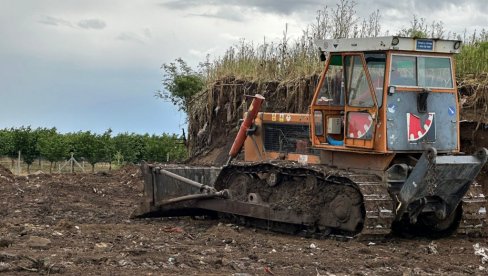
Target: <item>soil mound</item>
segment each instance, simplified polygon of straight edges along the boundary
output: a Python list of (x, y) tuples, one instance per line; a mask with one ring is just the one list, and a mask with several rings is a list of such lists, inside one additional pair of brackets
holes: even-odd
[(227, 153), (231, 146), (237, 130), (238, 120), (242, 118), (250, 103), (245, 96), (259, 93), (267, 99), (260, 110), (264, 112), (276, 112), (303, 113), (307, 112), (309, 104), (312, 100), (314, 89), (319, 79), (318, 74), (284, 82), (275, 81), (257, 82), (240, 80), (230, 76), (214, 83), (194, 97), (189, 109), (189, 147), (191, 163), (200, 163), (199, 160), (203, 158), (203, 162), (208, 163), (204, 156), (209, 156), (214, 159), (213, 165), (221, 165), (227, 160)]
[(12, 172), (8, 169), (1, 165), (0, 166), (0, 183), (5, 182), (12, 182), (14, 180), (14, 176)]
[(461, 97), (460, 101), (461, 105), (461, 119), (465, 121), (473, 122), (477, 122), (481, 124), (488, 124), (488, 73), (483, 73), (478, 75), (467, 75), (459, 80), (458, 86), (460, 91)]

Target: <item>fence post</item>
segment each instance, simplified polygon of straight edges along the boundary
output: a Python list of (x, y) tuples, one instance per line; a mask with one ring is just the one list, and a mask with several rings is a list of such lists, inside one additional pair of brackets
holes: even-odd
[(71, 167), (71, 173), (74, 173), (74, 164), (73, 159), (74, 153), (71, 153), (70, 163)]
[(20, 163), (21, 157), (21, 152), (19, 149), (18, 153), (17, 168), (17, 174), (20, 175), (21, 171)]

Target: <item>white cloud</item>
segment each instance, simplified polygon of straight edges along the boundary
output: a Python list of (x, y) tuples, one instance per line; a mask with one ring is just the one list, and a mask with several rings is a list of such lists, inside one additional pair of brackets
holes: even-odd
[(106, 23), (102, 20), (98, 19), (87, 19), (79, 21), (77, 25), (81, 28), (86, 29), (103, 29), (106, 27)]

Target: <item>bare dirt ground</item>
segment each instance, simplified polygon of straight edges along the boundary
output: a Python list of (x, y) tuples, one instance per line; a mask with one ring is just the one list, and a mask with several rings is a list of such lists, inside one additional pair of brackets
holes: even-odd
[(460, 236), (432, 241), (425, 239), (410, 240), (387, 236), (381, 241), (343, 241), (306, 239), (247, 228), (213, 220), (194, 220), (189, 218), (130, 220), (129, 216), (142, 196), (142, 181), (137, 167), (126, 167), (113, 173), (33, 175), (26, 177), (15, 177), (8, 171), (0, 167), (0, 273), (11, 275), (61, 274), (74, 275), (158, 275), (171, 274), (186, 275), (197, 274), (252, 275), (437, 275), (487, 274), (488, 264), (482, 264), (480, 256), (475, 255), (474, 245), (488, 246), (488, 239)]

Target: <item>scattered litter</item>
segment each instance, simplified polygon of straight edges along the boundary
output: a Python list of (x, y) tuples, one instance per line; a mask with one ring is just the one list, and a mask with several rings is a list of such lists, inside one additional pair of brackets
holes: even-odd
[(176, 261), (176, 258), (172, 257), (169, 257), (168, 259), (168, 263), (172, 265), (174, 265)]
[(269, 267), (264, 267), (264, 271), (269, 274), (271, 275), (275, 275), (274, 274), (270, 269)]
[(488, 248), (480, 246), (480, 245), (481, 244), (477, 243), (473, 245), (474, 253), (476, 255), (481, 257), (481, 260), (482, 264), (486, 264), (484, 263), (488, 262)]
[(427, 250), (428, 254), (434, 254), (434, 255), (438, 254), (437, 246), (438, 245), (433, 242), (433, 241), (428, 245)]
[(486, 208), (484, 207), (480, 207), (480, 209), (478, 211), (479, 214), (486, 214)]
[(7, 263), (1, 262), (0, 263), (0, 272), (6, 272), (11, 270), (11, 265)]
[(108, 247), (108, 244), (106, 243), (100, 242), (102, 243), (96, 243), (95, 246), (97, 248), (104, 249)]
[(313, 243), (311, 243), (309, 247), (312, 249), (316, 249), (318, 247)]
[(184, 233), (185, 231), (180, 227), (164, 227), (166, 228), (161, 229), (165, 232), (180, 233)]
[(368, 245), (369, 246), (373, 246), (377, 244), (373, 242), (369, 242)]

